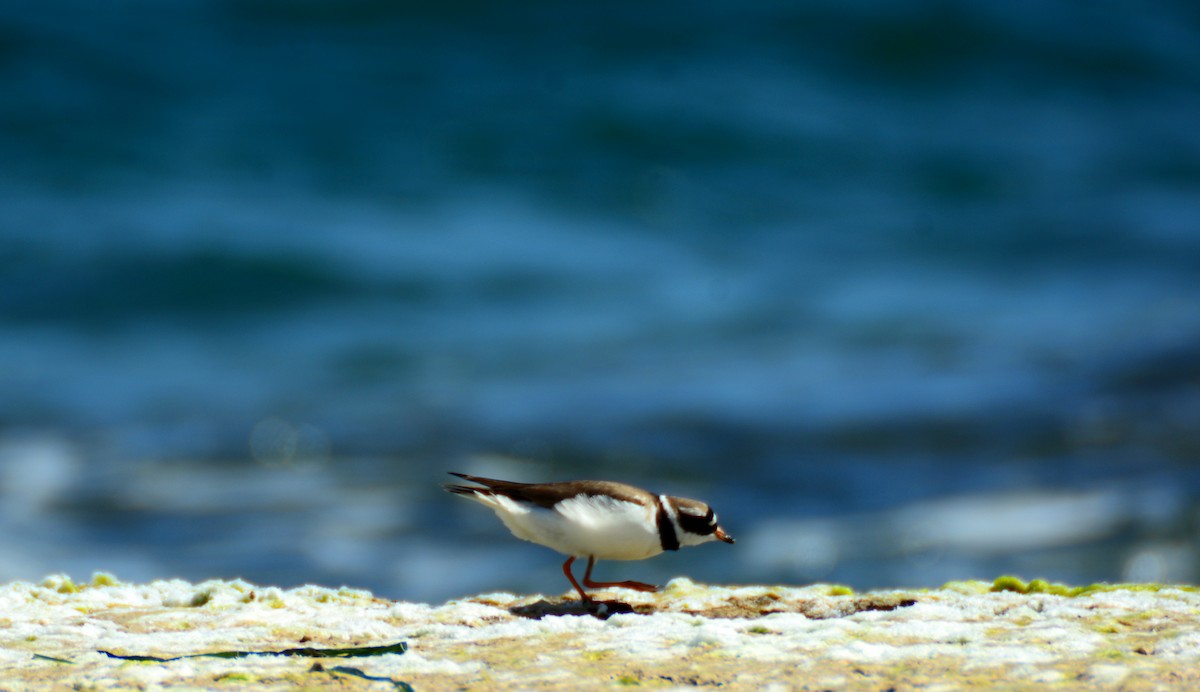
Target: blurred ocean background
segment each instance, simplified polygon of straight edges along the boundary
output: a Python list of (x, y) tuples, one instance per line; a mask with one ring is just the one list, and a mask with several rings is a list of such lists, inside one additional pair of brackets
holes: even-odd
[(110, 571), (123, 580), (241, 578), (272, 585), (347, 584), (398, 599), (439, 600), (492, 590), (565, 593), (558, 555), (512, 538), (488, 510), (440, 491), (451, 470), (523, 480), (609, 478), (711, 502), (739, 544), (702, 546), (638, 563), (601, 563), (599, 578), (784, 583), (841, 582), (862, 590), (1012, 574), (1072, 582), (1200, 579), (1200, 9), (1188, 0), (889, 2), (388, 2), (384, 0), (53, 0), (0, 5), (0, 580)]

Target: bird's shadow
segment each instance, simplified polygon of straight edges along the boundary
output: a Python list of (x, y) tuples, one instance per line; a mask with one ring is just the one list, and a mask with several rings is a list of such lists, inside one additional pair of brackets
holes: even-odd
[(632, 613), (640, 611), (628, 603), (617, 601), (604, 601), (594, 600), (586, 602), (578, 600), (567, 600), (556, 602), (551, 602), (543, 599), (533, 603), (509, 608), (509, 612), (514, 615), (531, 619), (539, 620), (547, 616), (558, 616), (571, 615), (575, 616), (588, 615), (604, 620), (616, 614)]

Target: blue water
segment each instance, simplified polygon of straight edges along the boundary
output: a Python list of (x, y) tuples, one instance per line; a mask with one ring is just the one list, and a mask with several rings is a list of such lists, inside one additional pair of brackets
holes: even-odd
[(552, 553), (513, 540), (487, 511), (439, 491), (448, 469), (523, 479), (612, 478), (713, 502), (738, 544), (699, 547), (644, 563), (604, 565), (604, 578), (847, 583), (858, 588), (917, 585), (1010, 573), (1073, 581), (1200, 578), (1200, 15), (1190, 2), (1017, 3), (668, 3), (625, 8), (599, 2), (462, 3), (421, 9), (384, 1), (58, 2), (0, 7), (0, 580), (110, 570), (123, 579), (239, 577), (270, 584), (352, 584), (394, 598), (441, 599), (498, 588), (556, 592), (565, 586)]

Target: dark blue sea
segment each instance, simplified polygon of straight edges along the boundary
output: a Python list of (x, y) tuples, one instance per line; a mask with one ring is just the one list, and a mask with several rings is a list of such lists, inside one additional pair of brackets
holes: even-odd
[(0, 581), (109, 571), (122, 580), (240, 578), (271, 585), (351, 585), (397, 599), (439, 600), (493, 590), (562, 593), (561, 557), (513, 538), (487, 510), (441, 491), (449, 470), (523, 480), (612, 479), (711, 502), (738, 545), (704, 545), (639, 563), (601, 563), (599, 579), (846, 584), (860, 590), (1013, 574), (1071, 582), (1200, 579), (1200, 10), (1191, 0), (888, 2), (388, 2), (384, 0), (54, 0), (0, 5)]

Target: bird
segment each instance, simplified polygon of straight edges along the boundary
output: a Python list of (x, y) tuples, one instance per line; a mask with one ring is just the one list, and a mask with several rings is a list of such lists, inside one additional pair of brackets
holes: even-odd
[[(444, 490), (479, 502), (491, 508), (516, 538), (545, 546), (568, 556), (561, 569), (585, 605), (593, 601), (584, 588), (623, 588), (644, 592), (654, 592), (660, 587), (636, 581), (594, 582), (591, 577), (596, 560), (641, 560), (684, 546), (693, 546), (716, 540), (731, 544), (736, 542), (719, 524), (716, 513), (707, 503), (692, 499), (656, 494), (644, 489), (613, 481), (582, 480), (545, 483), (523, 483), (448, 472), (452, 475), (477, 485), (446, 484)], [(588, 560), (582, 587), (572, 572), (573, 561), (586, 556)]]

